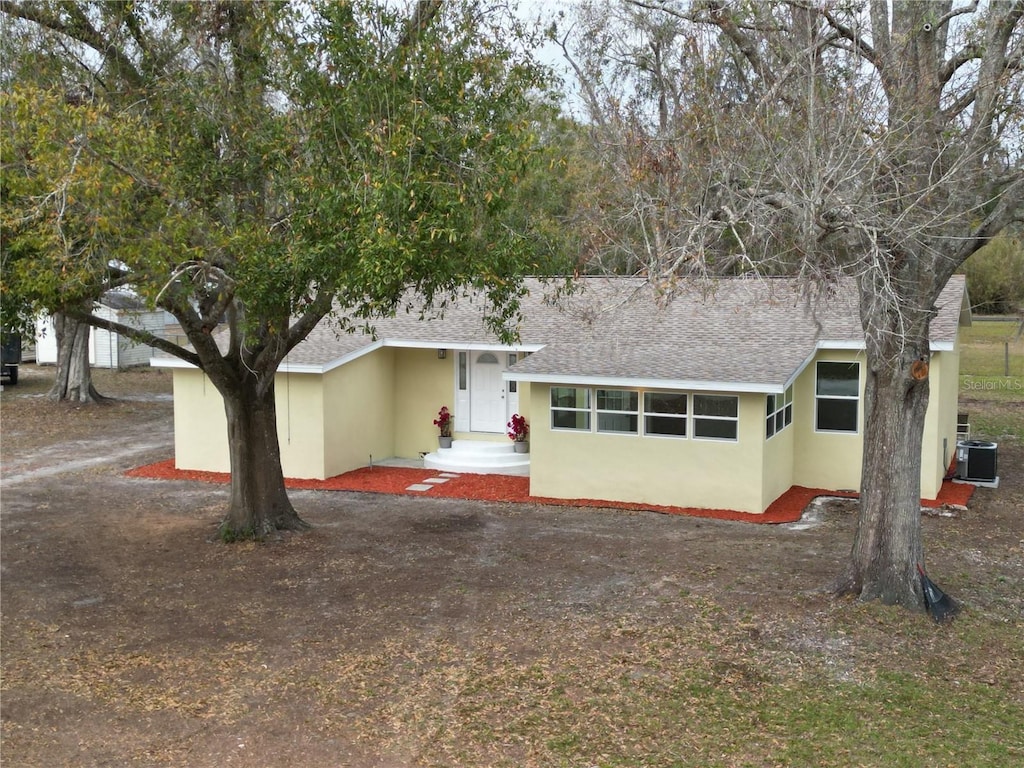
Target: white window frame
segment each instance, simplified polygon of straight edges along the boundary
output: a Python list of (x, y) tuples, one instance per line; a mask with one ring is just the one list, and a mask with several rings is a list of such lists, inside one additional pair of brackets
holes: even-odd
[[(739, 412), (740, 398), (736, 395), (717, 393), (698, 393), (694, 392), (691, 399), (691, 426), (693, 439), (722, 442), (738, 442), (739, 436)], [(700, 397), (715, 398), (727, 398), (733, 400), (736, 405), (736, 416), (703, 415), (698, 413), (698, 401)], [(704, 436), (699, 434), (697, 424), (703, 421), (713, 421), (732, 422), (735, 426), (735, 437)]]
[[(550, 422), (552, 431), (579, 432), (593, 432), (593, 405), (594, 399), (591, 387), (562, 386), (552, 386), (549, 390), (549, 400)], [(586, 408), (557, 406), (554, 401), (554, 392), (560, 389), (568, 389), (586, 392)], [(576, 413), (586, 413), (586, 427), (573, 427), (555, 426), (555, 412)]]
[(791, 384), (782, 394), (768, 394), (766, 398), (767, 410), (765, 423), (766, 427), (766, 439), (770, 439), (784, 430), (792, 424), (793, 402), (793, 388)]
[[(634, 389), (612, 388), (603, 387), (594, 389), (592, 401), (594, 409), (594, 417), (592, 421), (596, 432), (603, 434), (628, 435), (640, 435), (640, 391)], [(599, 407), (602, 393), (611, 393), (609, 392), (622, 393), (633, 396), (637, 402), (634, 410), (623, 410), (604, 408)], [(633, 416), (636, 424), (632, 430), (606, 429), (601, 427), (601, 415), (624, 416)]]
[[(816, 433), (836, 435), (857, 435), (860, 431), (861, 405), (861, 387), (860, 383), (861, 365), (859, 361), (841, 360), (818, 360), (815, 365), (815, 379), (814, 386), (815, 400), (814, 429)], [(856, 395), (821, 395), (818, 391), (819, 367), (823, 364), (832, 364), (850, 366), (854, 366), (856, 370)], [(823, 429), (819, 427), (819, 404), (822, 400), (854, 402), (856, 406), (856, 411), (854, 417), (854, 425), (852, 429)]]
[[(642, 412), (643, 436), (658, 439), (662, 438), (679, 440), (688, 438), (690, 431), (689, 419), (690, 413), (690, 393), (678, 391), (666, 391), (651, 390), (643, 392), (642, 405)], [(648, 395), (664, 395), (683, 398), (684, 405), (684, 413), (680, 414), (648, 410)], [(655, 432), (648, 431), (647, 417), (680, 421), (683, 426), (683, 434), (678, 434)]]

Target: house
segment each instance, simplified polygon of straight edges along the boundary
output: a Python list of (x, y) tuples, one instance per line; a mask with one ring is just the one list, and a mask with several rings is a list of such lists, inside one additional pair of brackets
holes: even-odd
[[(92, 367), (101, 368), (122, 369), (148, 364), (153, 355), (153, 347), (142, 345), (118, 334), (94, 326), (90, 330), (89, 345), (89, 362)], [(93, 314), (98, 317), (162, 335), (167, 323), (168, 314), (162, 310), (149, 310), (135, 294), (112, 290), (104, 293), (99, 302), (95, 304)], [(56, 335), (52, 318), (46, 314), (36, 319), (35, 351), (36, 362), (40, 364), (56, 364), (58, 355)]]
[[(282, 461), (286, 476), (323, 479), (390, 457), (437, 456), (437, 431), (432, 422), (441, 405), (453, 409), (456, 444), (477, 440), (508, 444), (504, 426), (514, 412), (526, 416), (531, 426), (529, 474), (532, 495), (761, 512), (793, 485), (838, 490), (859, 488), (864, 424), (865, 352), (854, 283), (842, 281), (831, 296), (812, 302), (803, 298), (794, 280), (725, 279), (703, 286), (683, 284), (671, 301), (660, 301), (647, 281), (627, 278), (583, 278), (578, 292), (556, 298), (540, 281), (529, 281), (517, 343), (504, 344), (484, 327), (480, 299), (463, 298), (435, 319), (421, 320), (416, 311), (376, 323), (376, 335), (341, 333), (324, 324), (293, 350), (278, 373), (276, 385)], [(956, 275), (942, 293), (932, 328), (929, 407), (926, 415), (921, 482), (924, 498), (935, 499), (956, 449), (959, 360), (958, 327), (971, 322), (964, 278)], [(225, 419), (220, 396), (202, 373), (180, 360), (160, 358), (153, 363), (174, 369), (175, 451), (178, 469), (229, 470)]]

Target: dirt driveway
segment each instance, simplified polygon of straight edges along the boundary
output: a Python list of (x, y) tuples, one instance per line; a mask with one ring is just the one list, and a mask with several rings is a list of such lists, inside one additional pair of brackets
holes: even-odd
[[(169, 377), (151, 371), (97, 376), (99, 390), (132, 398), (104, 408), (57, 409), (40, 398), (48, 373), (27, 367), (20, 385), (2, 393), (2, 510), (3, 758), (5, 766), (261, 766), (549, 765), (559, 735), (546, 733), (543, 717), (526, 730), (531, 715), (552, 704), (539, 701), (544, 675), (563, 675), (560, 696), (567, 700), (610, 675), (644, 675), (638, 654), (664, 655), (666, 664), (692, 663), (711, 654), (743, 671), (756, 663), (762, 674), (785, 674), (804, 665), (852, 679), (933, 651), (956, 661), (958, 649), (933, 632), (890, 630), (926, 624), (880, 608), (833, 602), (822, 592), (851, 543), (854, 516), (848, 509), (826, 509), (812, 527), (751, 525), (645, 513), (312, 491), (293, 492), (294, 504), (315, 529), (262, 544), (222, 545), (213, 541), (227, 490), (215, 485), (124, 478), (123, 470), (172, 455)], [(1007, 443), (999, 455), (1003, 488), (979, 491), (966, 514), (924, 519), (928, 561), (933, 577), (964, 603), (967, 614), (1019, 623), (1024, 611), (1024, 450)], [(1024, 688), (1017, 663), (963, 658), (971, 674)], [(756, 736), (740, 734), (737, 741), (757, 747)]]

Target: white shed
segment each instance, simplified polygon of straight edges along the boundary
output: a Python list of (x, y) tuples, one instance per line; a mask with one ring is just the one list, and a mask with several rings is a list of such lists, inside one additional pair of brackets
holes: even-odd
[[(90, 329), (89, 353), (89, 364), (98, 368), (124, 368), (148, 364), (154, 353), (153, 347), (139, 344), (127, 338), (103, 329), (94, 328)], [(106, 293), (94, 309), (94, 314), (99, 317), (151, 332), (162, 337), (167, 321), (167, 314), (161, 310), (148, 310), (133, 294), (111, 291)], [(57, 360), (57, 348), (56, 335), (51, 316), (44, 315), (36, 320), (36, 361), (40, 364), (55, 364)]]

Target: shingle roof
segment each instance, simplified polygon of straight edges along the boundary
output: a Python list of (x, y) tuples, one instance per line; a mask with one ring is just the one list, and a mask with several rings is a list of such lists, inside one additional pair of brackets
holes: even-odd
[[(512, 377), (522, 380), (640, 379), (644, 381), (723, 385), (727, 388), (783, 387), (820, 346), (861, 346), (863, 342), (855, 286), (851, 280), (839, 283), (833, 296), (813, 301), (805, 297), (795, 279), (723, 279), (710, 284), (684, 284), (670, 301), (659, 301), (649, 282), (638, 278), (583, 278), (576, 293), (554, 299), (555, 287), (533, 279), (528, 282), (529, 295), (523, 300), (523, 320), (518, 328), (520, 348), (539, 350), (512, 368)], [(421, 320), (417, 310), (374, 322), (378, 342), (392, 346), (427, 346), (465, 348), (500, 345), (500, 341), (483, 323), (484, 304), (480, 296), (470, 296), (453, 303), (440, 318)], [(289, 366), (330, 368), (377, 343), (363, 331), (339, 334), (323, 323), (287, 358)], [(954, 342), (964, 293), (963, 276), (955, 276), (944, 290), (932, 328), (932, 343)]]
[[(533, 279), (526, 282), (529, 293), (523, 300), (517, 348), (535, 352), (511, 368), (510, 378), (541, 381), (625, 380), (726, 389), (780, 390), (804, 366), (818, 347), (863, 347), (863, 336), (854, 281), (841, 281), (831, 296), (813, 301), (804, 296), (799, 282), (789, 279), (723, 279), (707, 284), (682, 284), (671, 300), (659, 300), (654, 288), (643, 278), (592, 278), (579, 279), (577, 292), (556, 297), (556, 286)], [(468, 295), (449, 305), (441, 317), (420, 319), (418, 309), (374, 322), (375, 337), (362, 331), (340, 332), (329, 322), (322, 323), (286, 357), (282, 370), (315, 372), (333, 369), (379, 345), (460, 349), (506, 347), (483, 323), (485, 303), (481, 295)], [(938, 301), (939, 312), (932, 325), (932, 344), (951, 345), (955, 340), (965, 289), (963, 276), (953, 276)]]

